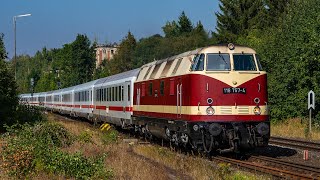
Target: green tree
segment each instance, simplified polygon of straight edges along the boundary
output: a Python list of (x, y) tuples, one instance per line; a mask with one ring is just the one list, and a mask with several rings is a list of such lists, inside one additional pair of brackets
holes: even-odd
[(175, 37), (179, 35), (179, 28), (178, 24), (174, 21), (170, 22), (169, 21), (165, 24), (166, 25), (162, 27), (162, 29), (165, 35), (165, 37), (169, 38), (171, 37)]
[[(273, 25), (267, 28), (258, 30), (251, 30), (248, 35), (237, 39), (239, 43), (251, 46), (257, 50), (268, 73), (269, 106), (271, 104), (271, 116), (274, 121), (295, 117), (303, 117), (308, 116), (307, 105), (307, 94), (309, 90), (313, 90), (316, 94), (320, 94), (320, 61), (319, 57), (320, 53), (319, 48), (320, 40), (320, 25), (319, 20), (320, 14), (318, 10), (320, 7), (320, 2), (316, 0), (305, 1), (299, 0), (294, 2), (284, 1), (282, 5), (274, 6), (279, 9), (279, 14), (284, 13), (279, 21), (277, 26)], [(319, 100), (316, 103), (316, 110), (314, 114), (320, 123), (320, 113)], [(269, 7), (271, 12), (272, 6)]]
[(193, 29), (192, 23), (191, 23), (190, 19), (186, 16), (184, 10), (179, 17), (178, 25), (179, 31), (179, 33), (183, 34), (186, 33), (191, 33), (191, 32)]
[(260, 24), (260, 14), (265, 8), (262, 0), (242, 0), (236, 1), (224, 0), (220, 0), (220, 5), (219, 5), (221, 12), (215, 13), (217, 17), (217, 25), (216, 32), (212, 34), (217, 38), (220, 43), (235, 42), (239, 36), (246, 36), (249, 30), (257, 27), (257, 24)]
[(59, 76), (61, 81), (62, 87), (67, 87), (72, 86), (90, 81), (92, 78), (93, 71), (95, 67), (95, 53), (94, 48), (91, 44), (87, 36), (85, 35), (78, 34), (75, 41), (69, 44), (65, 44), (62, 49), (58, 50), (56, 59), (58, 59), (57, 66), (57, 71), (59, 72)]
[(135, 63), (134, 68), (137, 68), (142, 66), (143, 65), (152, 61), (154, 61), (154, 59), (159, 59), (164, 58), (162, 54), (166, 54), (166, 49), (160, 47), (165, 47), (164, 42), (164, 38), (157, 34), (147, 38), (143, 38), (139, 40), (135, 49)]
[(111, 68), (109, 65), (112, 74), (115, 74), (123, 72), (130, 70), (135, 66), (134, 55), (135, 50), (136, 46), (136, 41), (134, 37), (130, 31), (129, 31), (127, 35), (122, 41), (119, 46), (120, 46), (118, 50), (116, 56), (115, 54), (114, 59), (110, 60), (110, 61), (112, 64)]
[(16, 89), (16, 85), (12, 71), (8, 68), (8, 64), (3, 60), (7, 57), (7, 55), (3, 41), (4, 34), (0, 34), (0, 129), (3, 128), (4, 123), (5, 124), (11, 124), (9, 123), (15, 120), (12, 118), (14, 114), (18, 101)]

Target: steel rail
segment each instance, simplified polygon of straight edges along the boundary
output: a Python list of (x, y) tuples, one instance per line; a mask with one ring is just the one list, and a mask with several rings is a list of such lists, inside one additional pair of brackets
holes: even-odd
[(273, 157), (259, 156), (251, 156), (250, 158), (256, 159), (257, 160), (264, 161), (268, 163), (274, 164), (277, 166), (284, 166), (288, 168), (289, 169), (297, 171), (295, 172), (299, 172), (303, 171), (304, 174), (309, 174), (313, 177), (316, 178), (320, 178), (320, 168), (319, 166), (315, 166), (304, 164), (293, 162), (286, 161), (281, 159), (271, 158)]
[(276, 177), (283, 178), (288, 178), (297, 179), (295, 178), (302, 179), (314, 179), (314, 177), (300, 173), (293, 172), (276, 168), (265, 166), (257, 164), (250, 162), (233, 159), (224, 157), (213, 157), (213, 161), (214, 160), (222, 162), (225, 162), (242, 167), (256, 171), (269, 174)]
[(278, 137), (272, 137), (269, 139), (269, 143), (279, 145), (291, 147), (294, 147), (304, 149), (316, 151), (320, 151), (320, 143), (308, 141), (299, 140), (286, 138)]
[(320, 146), (320, 142), (307, 141), (296, 139), (287, 138), (281, 137), (273, 136), (269, 139), (272, 140), (287, 141), (300, 143), (307, 144), (309, 145)]

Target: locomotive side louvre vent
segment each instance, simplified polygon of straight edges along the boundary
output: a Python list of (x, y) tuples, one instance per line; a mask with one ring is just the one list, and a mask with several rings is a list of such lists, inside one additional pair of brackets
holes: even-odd
[(232, 114), (232, 107), (230, 106), (223, 106), (220, 108), (221, 114)]
[(238, 114), (249, 114), (249, 106), (238, 106), (238, 108), (237, 106)]
[(155, 65), (155, 66), (151, 74), (149, 79), (154, 79), (161, 65), (162, 64), (159, 64)]
[(169, 61), (167, 61), (165, 66), (160, 76), (161, 77), (166, 77), (168, 72), (169, 72), (169, 70), (173, 62), (173, 60)]

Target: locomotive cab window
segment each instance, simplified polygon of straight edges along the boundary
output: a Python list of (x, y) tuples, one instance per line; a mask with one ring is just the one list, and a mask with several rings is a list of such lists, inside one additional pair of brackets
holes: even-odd
[(206, 70), (209, 71), (230, 71), (231, 68), (230, 63), (230, 58), (229, 54), (224, 54), (218, 53), (220, 54), (207, 54), (207, 65)]
[(256, 54), (255, 57), (256, 55), (257, 66), (258, 64), (259, 71), (263, 71), (263, 69), (260, 62), (260, 58), (259, 55)]
[(205, 55), (203, 54), (199, 54), (201, 55), (196, 55), (193, 60), (192, 66), (191, 67), (191, 71), (203, 71), (204, 69), (204, 61)]
[(234, 70), (237, 71), (256, 71), (257, 69), (255, 63), (254, 58), (252, 54), (241, 54), (237, 55), (233, 55), (234, 65)]

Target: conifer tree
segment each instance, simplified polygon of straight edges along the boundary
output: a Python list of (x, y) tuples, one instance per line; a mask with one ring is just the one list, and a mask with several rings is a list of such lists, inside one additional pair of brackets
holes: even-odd
[(8, 64), (4, 61), (7, 56), (7, 55), (3, 41), (3, 34), (0, 34), (0, 128), (1, 130), (4, 124), (9, 124), (9, 122), (14, 120), (12, 118), (14, 114), (18, 101), (16, 90), (16, 85), (12, 71), (8, 68)]
[(235, 42), (238, 36), (245, 36), (251, 28), (254, 28), (259, 22), (259, 14), (264, 8), (262, 0), (236, 0), (238, 1), (232, 0), (233, 1), (227, 0), (220, 0), (220, 5), (219, 5), (221, 12), (215, 13), (217, 17), (217, 27), (216, 30), (218, 31), (213, 34), (217, 39), (220, 43)]
[(127, 71), (132, 69), (134, 65), (134, 54), (136, 46), (136, 40), (135, 38), (130, 31), (129, 31), (127, 35), (122, 41), (119, 46), (120, 46), (117, 52), (117, 53), (111, 61), (111, 70), (110, 69), (106, 69), (107, 71), (111, 71), (113, 73), (111, 74), (115, 74)]
[(162, 27), (163, 31), (165, 35), (165, 37), (169, 38), (178, 36), (179, 34), (179, 29), (178, 24), (174, 21), (170, 22), (168, 21), (165, 26)]
[(192, 23), (191, 23), (190, 19), (186, 16), (184, 10), (179, 17), (179, 21), (178, 22), (179, 26), (177, 27), (179, 27), (179, 31), (181, 34), (186, 33), (190, 33), (193, 29)]

